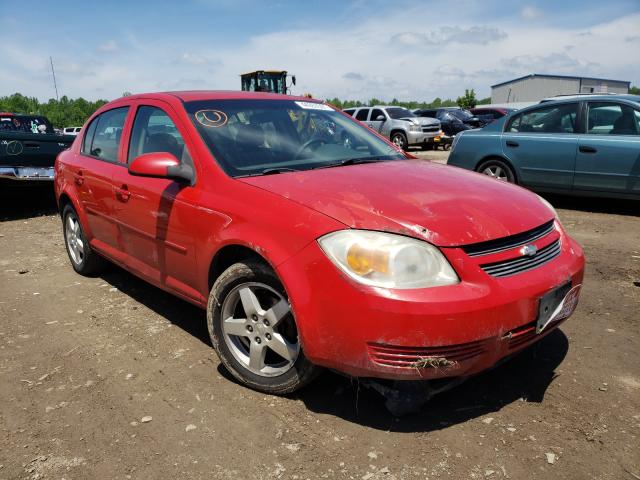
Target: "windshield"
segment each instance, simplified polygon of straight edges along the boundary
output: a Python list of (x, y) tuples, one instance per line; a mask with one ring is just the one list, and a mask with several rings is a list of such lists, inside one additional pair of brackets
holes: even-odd
[(463, 121), (467, 120), (473, 117), (473, 115), (469, 112), (465, 110), (452, 110), (447, 113), (450, 113), (459, 119)]
[(414, 113), (404, 108), (398, 107), (394, 107), (392, 108), (387, 108), (386, 111), (392, 119), (398, 119), (410, 117), (410, 118), (417, 117)]
[(303, 170), (336, 165), (372, 161), (400, 160), (407, 158), (377, 136), (347, 116), (324, 104), (312, 102), (285, 100), (235, 100), (196, 101), (185, 103), (185, 107), (193, 123), (221, 167), (232, 177), (277, 173), (282, 171)]

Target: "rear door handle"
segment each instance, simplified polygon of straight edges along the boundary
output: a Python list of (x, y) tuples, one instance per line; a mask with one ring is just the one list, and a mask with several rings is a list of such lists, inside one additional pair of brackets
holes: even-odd
[(126, 203), (129, 199), (131, 195), (131, 193), (128, 189), (127, 185), (124, 184), (120, 187), (115, 187), (115, 193), (116, 197), (119, 201), (124, 202)]
[(507, 146), (510, 147), (514, 148), (519, 146), (519, 143), (511, 140), (507, 140), (506, 143)]
[(84, 179), (82, 170), (78, 170), (78, 172), (74, 173), (74, 181), (76, 185), (80, 186), (84, 183)]
[(24, 142), (25, 149), (26, 148), (35, 148), (39, 149), (40, 147), (40, 143), (36, 142)]
[(580, 147), (579, 145), (579, 151), (583, 153), (597, 153), (597, 149), (595, 148), (594, 147), (581, 145)]

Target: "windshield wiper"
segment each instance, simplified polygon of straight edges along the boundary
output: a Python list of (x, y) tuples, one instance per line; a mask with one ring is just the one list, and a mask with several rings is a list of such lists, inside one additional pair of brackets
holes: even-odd
[(262, 170), (261, 174), (263, 175), (276, 174), (286, 172), (296, 172), (301, 171), (295, 169), (284, 167), (271, 167), (273, 168), (269, 168)]
[(312, 168), (314, 169), (329, 168), (333, 167), (350, 165), (370, 163), (377, 163), (386, 160), (379, 157), (357, 157), (355, 158), (350, 158), (337, 162), (318, 166)]

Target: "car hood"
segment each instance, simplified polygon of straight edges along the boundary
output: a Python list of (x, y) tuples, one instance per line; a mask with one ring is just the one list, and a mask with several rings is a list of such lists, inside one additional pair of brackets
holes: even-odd
[(425, 117), (405, 117), (403, 118), (399, 118), (398, 120), (406, 121), (417, 125), (430, 126), (435, 125), (440, 123), (440, 121), (436, 119)]
[(553, 213), (532, 193), (522, 188), (469, 171), (421, 160), (403, 160), (328, 168), (255, 177), (246, 177), (239, 180), (279, 195), (329, 216), (352, 228), (393, 232), (425, 240), (437, 246), (466, 245), (516, 234), (537, 227), (553, 218)]

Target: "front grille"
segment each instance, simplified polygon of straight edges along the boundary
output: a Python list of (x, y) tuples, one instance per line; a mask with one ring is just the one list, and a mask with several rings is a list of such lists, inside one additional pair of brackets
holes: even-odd
[(561, 248), (560, 238), (550, 244), (540, 249), (534, 256), (520, 257), (510, 259), (498, 262), (480, 265), (485, 272), (494, 277), (505, 277), (524, 272), (538, 267), (543, 265), (557, 257), (560, 254)]
[(461, 248), (470, 256), (475, 257), (499, 252), (532, 242), (550, 233), (554, 228), (554, 219), (540, 226), (522, 233), (517, 234), (497, 239), (464, 246)]
[(420, 359), (431, 358), (443, 358), (452, 362), (460, 362), (472, 359), (486, 351), (485, 340), (479, 340), (473, 342), (462, 344), (445, 346), (429, 347), (408, 347), (374, 343), (368, 345), (369, 350), (369, 354), (373, 362), (385, 366), (403, 368), (416, 368), (416, 364)]
[(441, 129), (437, 126), (431, 126), (429, 127), (423, 127), (422, 129), (423, 133), (434, 132), (436, 132), (440, 130)]

